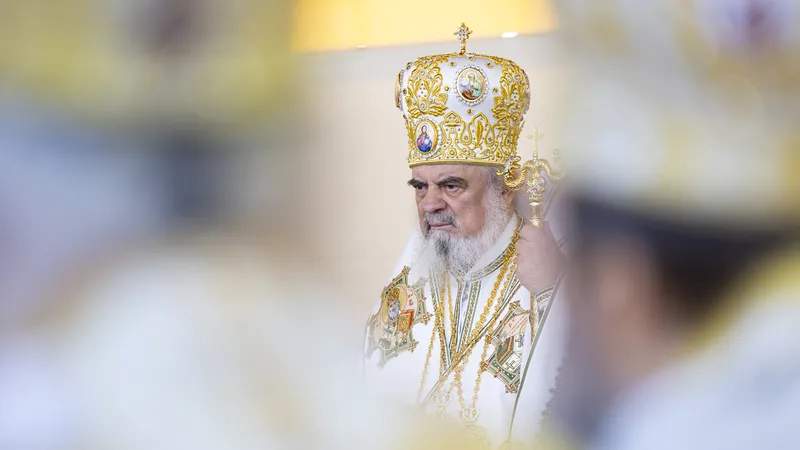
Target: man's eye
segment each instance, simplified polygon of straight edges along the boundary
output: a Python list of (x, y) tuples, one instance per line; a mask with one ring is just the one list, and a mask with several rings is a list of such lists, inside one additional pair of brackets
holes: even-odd
[(460, 187), (459, 185), (451, 184), (447, 184), (446, 186), (445, 184), (445, 189), (449, 191), (454, 191), (459, 189)]

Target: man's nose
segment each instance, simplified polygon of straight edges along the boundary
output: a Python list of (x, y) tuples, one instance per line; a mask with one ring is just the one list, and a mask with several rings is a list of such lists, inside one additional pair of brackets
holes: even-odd
[(446, 208), (447, 205), (444, 200), (442, 196), (441, 191), (437, 188), (428, 189), (428, 190), (421, 202), (421, 206), (425, 213), (433, 213), (438, 212)]

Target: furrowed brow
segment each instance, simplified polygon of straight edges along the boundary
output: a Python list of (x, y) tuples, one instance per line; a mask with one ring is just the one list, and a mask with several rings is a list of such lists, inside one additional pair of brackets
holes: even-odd
[(468, 187), (468, 182), (464, 179), (459, 177), (453, 176), (449, 176), (440, 180), (436, 183), (438, 186), (455, 185), (464, 188)]
[(427, 184), (419, 180), (415, 179), (410, 179), (407, 183), (408, 185), (417, 189), (419, 189), (423, 188), (427, 186)]

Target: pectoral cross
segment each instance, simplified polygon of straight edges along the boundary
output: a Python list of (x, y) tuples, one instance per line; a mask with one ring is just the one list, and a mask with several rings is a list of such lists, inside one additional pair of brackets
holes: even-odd
[(461, 26), (457, 30), (454, 34), (460, 41), (461, 46), (459, 54), (462, 55), (466, 54), (466, 43), (472, 33), (472, 31), (462, 22)]

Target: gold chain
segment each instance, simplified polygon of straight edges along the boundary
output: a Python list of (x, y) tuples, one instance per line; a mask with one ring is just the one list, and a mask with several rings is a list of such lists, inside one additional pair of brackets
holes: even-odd
[[(476, 408), (482, 375), (482, 373), (486, 370), (487, 364), (485, 363), (488, 350), (488, 345), (491, 340), (491, 336), (486, 336), (480, 361), (472, 398), (472, 409)], [(508, 275), (505, 279), (504, 285), (501, 292), (501, 299), (505, 297), (508, 289), (510, 280), (514, 277), (514, 269), (516, 266), (516, 256), (511, 263), (512, 269), (508, 271)], [(489, 330), (493, 329), (501, 311), (502, 301), (499, 301), (496, 306), (493, 317), (489, 326)]]
[(460, 353), (456, 368), (454, 372), (453, 384), (456, 388), (458, 398), (463, 410), (467, 408), (465, 400), (463, 396), (462, 375), (464, 368), (473, 348), (478, 339), (477, 338), (483, 328), (501, 284), (509, 267), (510, 258), (507, 258), (503, 263), (490, 295), (478, 321), (471, 334), (466, 347)]
[[(462, 348), (453, 358), (453, 364), (460, 363), (467, 356), (467, 352), (473, 348), (479, 339), (480, 334), (480, 330), (477, 326), (473, 331), (469, 338), (462, 347)], [(512, 240), (508, 248), (509, 249), (504, 260), (504, 265), (507, 265), (511, 259), (515, 254), (515, 245), (519, 237), (519, 233), (517, 229), (512, 237)], [(500, 282), (499, 278), (494, 285), (493, 293), (490, 297), (494, 295)], [(501, 272), (503, 269), (501, 266)]]
[[(434, 316), (435, 320), (428, 347), (419, 388), (418, 392), (417, 403), (420, 403), (422, 396), (427, 375), (429, 365), (436, 336), (437, 331), (439, 327), (442, 305), (440, 303), (439, 308), (434, 309)], [(442, 371), (440, 363), (440, 373)]]
[[(439, 303), (438, 308), (434, 308), (435, 319), (429, 343), (420, 383), (417, 400), (417, 404), (421, 402), (423, 392), (430, 362), (435, 339), (438, 332), (443, 332), (444, 320), (444, 305), (445, 287), (443, 284), (440, 290)], [(441, 352), (442, 358), (440, 361), (439, 373), (441, 378), (443, 369), (445, 350), (445, 341), (440, 337)], [(448, 272), (445, 269), (445, 274)]]
[[(455, 368), (453, 383), (456, 387), (459, 400), (462, 410), (462, 416), (468, 409), (463, 394), (462, 375), (466, 364), (473, 349), (478, 341), (490, 310), (496, 299), (501, 283), (503, 287), (500, 299), (497, 299), (497, 304), (490, 320), (489, 328), (491, 328), (497, 320), (503, 303), (502, 300), (506, 293), (513, 270), (509, 271), (510, 266), (515, 263), (515, 245), (519, 237), (519, 231), (517, 228), (513, 235), (498, 275), (488, 299), (479, 319), (457, 360), (454, 357), (454, 363), (459, 365)], [(485, 358), (486, 348), (484, 346), (484, 355), (481, 359), (479, 365), (479, 378), (483, 371), (482, 364)], [(474, 410), (474, 405), (477, 401), (477, 391), (473, 397), (473, 405), (472, 409)], [(508, 279), (506, 276), (507, 272), (509, 275)]]
[[(439, 369), (440, 378), (445, 367), (446, 361), (445, 355), (446, 349), (446, 345), (444, 328), (445, 324), (444, 310), (445, 294), (445, 285), (442, 285), (440, 289), (438, 315), (439, 313), (439, 320), (438, 329), (434, 328), (433, 333), (439, 333), (441, 351)], [(444, 273), (442, 280), (444, 280), (449, 272), (446, 267)], [(449, 285), (449, 279), (447, 281)]]
[(447, 282), (447, 298), (450, 318), (451, 324), (451, 330), (450, 355), (454, 355), (456, 351), (456, 347), (457, 335), (458, 331), (456, 326), (457, 322), (455, 315), (455, 308), (453, 302), (452, 296), (452, 292), (450, 286), (450, 281), (449, 272), (446, 272)]

